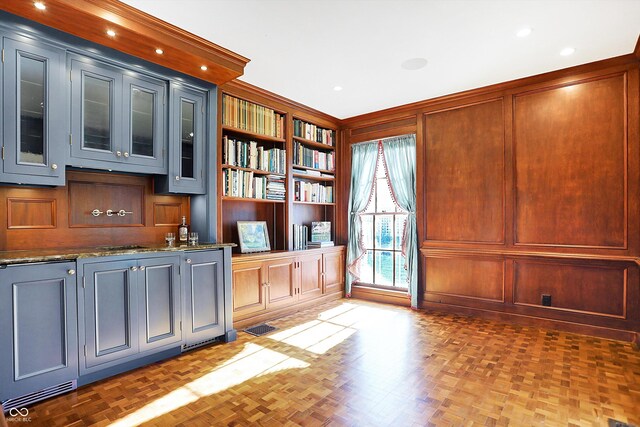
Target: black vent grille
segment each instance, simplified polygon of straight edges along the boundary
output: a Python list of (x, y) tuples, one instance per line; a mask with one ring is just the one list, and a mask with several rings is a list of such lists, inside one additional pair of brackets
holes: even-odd
[(254, 326), (244, 329), (244, 332), (246, 332), (255, 336), (259, 336), (264, 335), (277, 329), (278, 328), (265, 324), (262, 324)]

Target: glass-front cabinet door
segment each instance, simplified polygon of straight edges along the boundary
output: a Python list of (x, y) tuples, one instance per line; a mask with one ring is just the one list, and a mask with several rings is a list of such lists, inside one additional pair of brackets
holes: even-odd
[(206, 134), (205, 117), (206, 93), (193, 89), (173, 85), (171, 105), (170, 147), (172, 151), (169, 174), (169, 191), (197, 194), (203, 194), (205, 190), (205, 179), (204, 162)]
[(65, 156), (63, 147), (66, 142), (68, 131), (65, 111), (64, 80), (64, 50), (26, 39), (22, 41), (4, 38), (3, 43), (4, 53), (3, 108), (4, 135), (2, 151), (3, 167), (2, 182), (51, 185), (64, 185)]
[(122, 113), (122, 74), (116, 69), (103, 64), (71, 60), (72, 133), (71, 156), (75, 158), (89, 160), (76, 165), (81, 166), (96, 167), (100, 164), (94, 164), (90, 161), (119, 161), (123, 156), (120, 138), (117, 131), (122, 129), (121, 123)]
[(124, 75), (124, 95), (126, 104), (123, 156), (126, 163), (156, 168), (158, 173), (166, 173), (165, 126), (165, 83), (151, 78), (136, 77)]

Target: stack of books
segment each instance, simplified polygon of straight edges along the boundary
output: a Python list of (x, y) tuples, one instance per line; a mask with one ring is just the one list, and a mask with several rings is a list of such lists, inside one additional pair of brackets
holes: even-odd
[(319, 222), (311, 222), (311, 240), (306, 247), (311, 248), (316, 248), (329, 247), (334, 246), (334, 242), (331, 239), (331, 222), (325, 221)]
[(267, 175), (266, 178), (267, 181), (266, 186), (266, 199), (271, 200), (280, 200), (284, 201), (286, 192), (285, 187), (285, 178), (281, 176), (275, 175)]

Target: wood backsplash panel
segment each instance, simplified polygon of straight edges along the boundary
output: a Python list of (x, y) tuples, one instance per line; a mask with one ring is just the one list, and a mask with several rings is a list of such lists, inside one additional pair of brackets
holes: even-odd
[[(88, 247), (106, 245), (139, 245), (163, 243), (165, 232), (175, 232), (179, 219), (174, 213), (178, 211), (190, 221), (189, 197), (176, 195), (158, 195), (153, 193), (153, 177), (101, 172), (67, 171), (67, 186), (43, 188), (13, 186), (0, 187), (0, 205), (8, 208), (0, 210), (0, 250), (42, 249)], [(95, 207), (103, 211), (107, 209), (126, 209), (140, 215), (131, 220), (129, 215), (123, 217), (102, 215), (98, 218), (104, 224), (78, 226), (89, 217), (94, 218), (90, 213)], [(173, 214), (165, 214), (160, 224), (155, 222), (156, 205), (172, 206)], [(133, 200), (142, 200), (142, 205), (133, 205)], [(86, 210), (90, 214), (78, 215)], [(78, 210), (84, 204), (84, 210)], [(117, 222), (125, 220), (130, 223)]]
[(177, 226), (181, 221), (181, 217), (187, 215), (183, 211), (183, 207), (181, 203), (177, 202), (172, 203), (162, 202), (157, 202), (153, 204), (153, 210), (154, 226)]
[[(145, 188), (144, 181), (138, 184), (134, 183), (113, 184), (109, 183), (98, 183), (78, 181), (68, 181), (69, 197), (69, 227), (98, 227), (135, 226), (144, 227)], [(97, 217), (91, 213), (95, 210), (102, 212)], [(125, 215), (121, 216), (117, 214), (121, 210), (125, 210)]]
[(7, 198), (7, 229), (34, 229), (55, 228), (57, 223), (56, 218), (57, 211), (56, 206), (56, 200), (53, 198)]

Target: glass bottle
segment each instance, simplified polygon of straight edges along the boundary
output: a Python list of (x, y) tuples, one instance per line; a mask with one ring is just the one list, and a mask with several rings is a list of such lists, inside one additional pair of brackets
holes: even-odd
[(183, 244), (186, 245), (188, 241), (188, 237), (190, 229), (189, 224), (186, 223), (186, 216), (182, 216), (182, 221), (180, 225), (178, 227), (178, 239), (179, 244)]

